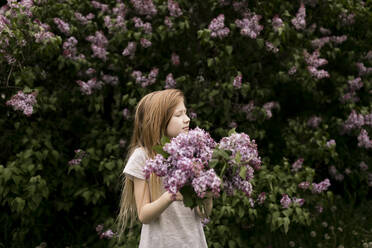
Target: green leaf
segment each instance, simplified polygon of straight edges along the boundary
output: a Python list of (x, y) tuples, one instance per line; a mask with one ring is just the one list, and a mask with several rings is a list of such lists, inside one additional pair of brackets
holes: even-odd
[(180, 189), (180, 193), (182, 194), (183, 198), (183, 202), (186, 207), (192, 208), (196, 207), (196, 198), (195, 200), (196, 195), (191, 185), (186, 185)]
[(167, 153), (163, 150), (163, 146), (161, 145), (157, 145), (153, 147), (154, 151), (159, 154), (163, 156), (164, 158), (168, 158), (169, 154)]
[(232, 135), (232, 134), (236, 133), (236, 128), (233, 128), (228, 131), (228, 136)]
[(284, 217), (286, 218), (283, 218), (284, 223), (284, 227), (285, 233), (287, 233), (289, 228), (290, 221), (288, 217)]
[(231, 55), (233, 50), (233, 47), (228, 45), (225, 47), (225, 48), (228, 54)]
[(245, 180), (246, 178), (247, 167), (243, 166), (240, 168), (240, 170), (239, 174), (241, 178)]
[(170, 138), (166, 136), (163, 136), (161, 139), (161, 144), (163, 147), (166, 143), (170, 143)]

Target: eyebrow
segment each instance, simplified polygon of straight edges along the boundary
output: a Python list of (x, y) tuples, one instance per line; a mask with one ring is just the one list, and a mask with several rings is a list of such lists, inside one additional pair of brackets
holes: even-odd
[(182, 109), (175, 112), (175, 114), (177, 114), (181, 112), (187, 112), (187, 111), (186, 107), (185, 109)]

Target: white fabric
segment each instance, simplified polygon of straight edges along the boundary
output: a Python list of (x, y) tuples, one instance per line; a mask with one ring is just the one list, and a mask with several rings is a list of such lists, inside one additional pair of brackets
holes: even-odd
[[(143, 224), (142, 227), (139, 248), (148, 248), (152, 247), (161, 248), (206, 248), (207, 245), (201, 221), (196, 212), (187, 207), (184, 206), (183, 202), (179, 201), (175, 201), (155, 220), (149, 224)], [(133, 180), (134, 177), (145, 180), (143, 169), (147, 158), (146, 151), (142, 148), (136, 148), (128, 160), (128, 161), (123, 172), (125, 173), (127, 177)]]

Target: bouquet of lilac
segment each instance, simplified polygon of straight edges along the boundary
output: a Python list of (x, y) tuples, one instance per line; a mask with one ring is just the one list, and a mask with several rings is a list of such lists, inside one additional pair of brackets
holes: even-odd
[(151, 173), (155, 173), (157, 176), (162, 177), (164, 188), (174, 195), (179, 191), (183, 196), (185, 206), (192, 208), (200, 204), (202, 199), (208, 191), (212, 192), (214, 196), (219, 196), (221, 184), (221, 181), (212, 168), (209, 168), (208, 164), (212, 157), (214, 147), (216, 146), (216, 142), (212, 139), (208, 133), (198, 127), (186, 133), (182, 133), (170, 140), (164, 137), (162, 139), (161, 145), (153, 148), (158, 154), (152, 159), (147, 160), (144, 170), (146, 178), (149, 178)]
[(252, 186), (250, 182), (253, 178), (254, 170), (260, 168), (261, 161), (258, 155), (257, 146), (254, 140), (252, 140), (244, 133), (236, 133), (233, 129), (227, 137), (222, 138), (218, 145), (207, 132), (199, 128), (195, 128), (187, 133), (182, 133), (170, 140), (165, 137), (162, 138), (161, 145), (153, 147), (158, 154), (152, 159), (147, 160), (144, 170), (147, 179), (153, 173), (162, 178), (165, 189), (174, 195), (179, 191), (183, 196), (185, 206), (192, 208), (201, 204), (202, 200), (207, 192), (212, 192), (213, 196), (219, 197), (221, 189), (231, 196), (237, 190), (244, 192), (248, 198), (252, 192)]

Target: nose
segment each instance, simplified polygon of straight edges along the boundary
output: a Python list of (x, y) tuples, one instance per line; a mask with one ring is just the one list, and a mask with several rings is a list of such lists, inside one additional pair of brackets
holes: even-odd
[(190, 121), (190, 119), (187, 114), (186, 117), (184, 120), (185, 123), (189, 123)]

